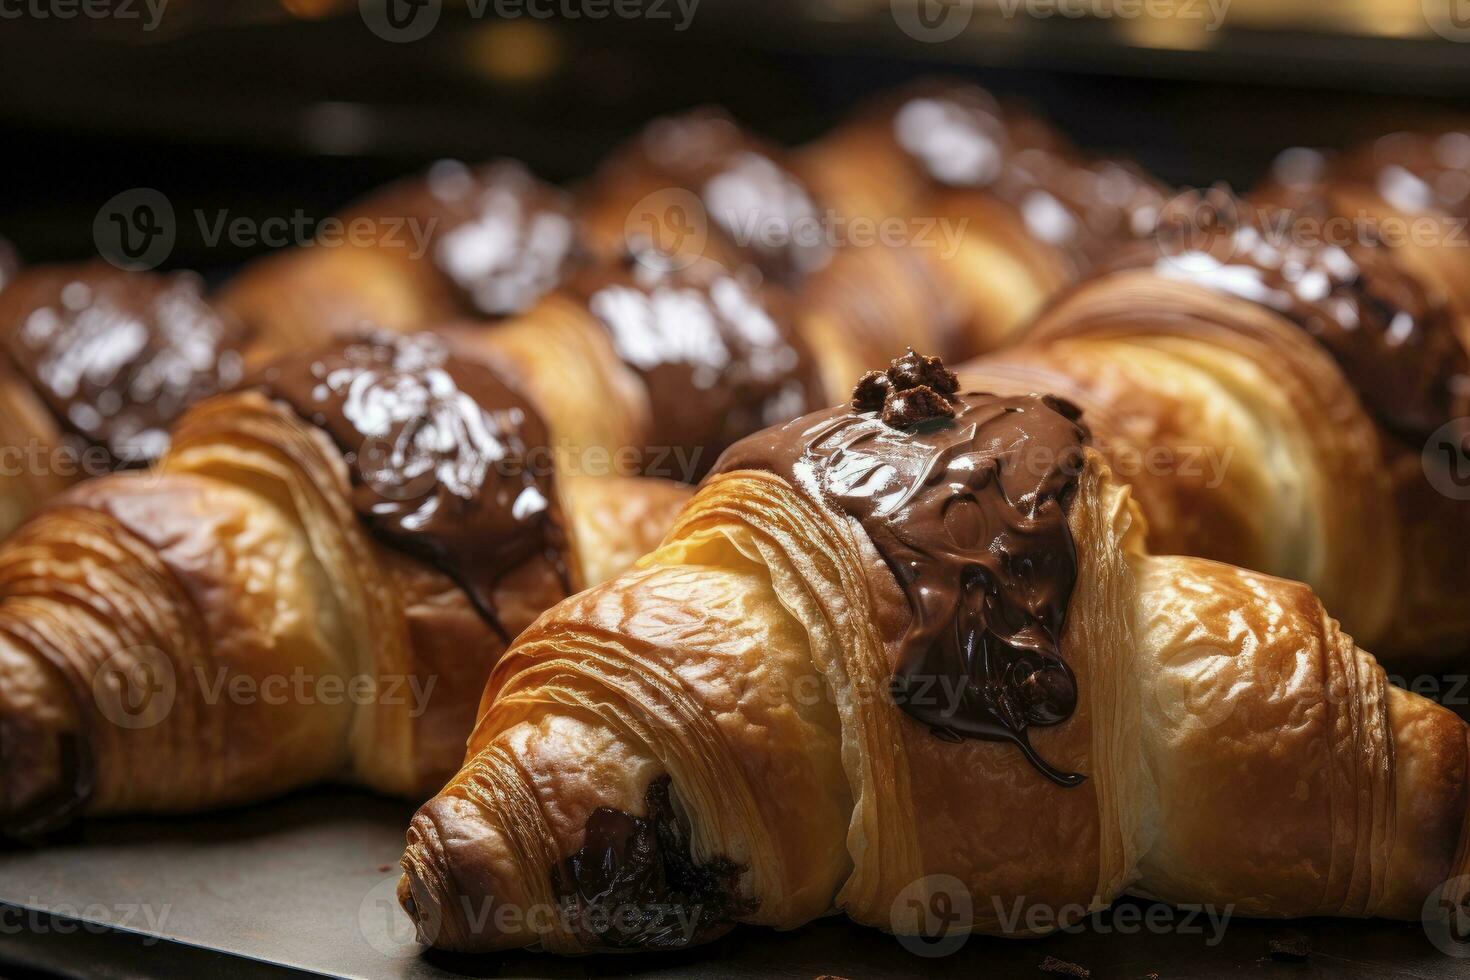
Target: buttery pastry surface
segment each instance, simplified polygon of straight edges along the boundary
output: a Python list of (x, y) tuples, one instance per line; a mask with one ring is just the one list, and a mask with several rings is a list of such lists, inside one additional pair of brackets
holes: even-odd
[[(859, 404), (810, 416), (736, 444), (696, 494), (661, 547), (624, 574), (549, 609), (516, 642), (493, 670), (463, 768), (411, 823), (399, 895), (425, 942), (467, 952), (537, 945), (562, 954), (704, 942), (740, 921), (790, 928), (833, 910), (889, 931), (916, 929), (904, 897), (925, 903), (955, 878), (970, 899), (961, 928), (1014, 934), (1004, 915), (1017, 898), (1054, 910), (1094, 908), (1129, 890), (1178, 902), (1233, 902), (1257, 915), (1343, 914), (1416, 918), (1430, 890), (1465, 870), (1466, 726), (1449, 711), (1387, 685), (1382, 670), (1337, 627), (1307, 587), (1201, 559), (1151, 557), (1139, 508), (1087, 441), (1086, 412), (1052, 396), (974, 394), (937, 366), (894, 365), (881, 408), (866, 407), (877, 382), (859, 389)], [(954, 697), (924, 700), (920, 683)]]

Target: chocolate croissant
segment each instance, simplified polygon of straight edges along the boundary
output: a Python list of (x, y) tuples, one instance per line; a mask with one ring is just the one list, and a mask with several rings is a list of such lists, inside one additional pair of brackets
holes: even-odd
[(1331, 219), (1335, 234), (1383, 241), (1406, 269), (1444, 296), (1456, 316), (1461, 340), (1470, 346), (1470, 131), (1452, 129), (1435, 132), (1390, 134), (1337, 156), (1301, 147), (1284, 151), (1274, 164), (1268, 181), (1253, 196), (1257, 201), (1308, 211), (1321, 226)]
[(841, 214), (881, 219), (902, 216), (915, 228), (935, 227), (943, 240), (918, 241), (913, 250), (950, 300), (965, 354), (979, 354), (1008, 343), (1053, 295), (1110, 258), (1117, 247), (1151, 231), (1168, 194), (1164, 186), (1130, 163), (1084, 157), (1051, 125), (1021, 108), (1002, 105), (986, 91), (965, 83), (929, 79), (884, 97), (856, 113), (854, 119), (800, 151), (797, 167), (815, 190)]
[(174, 426), (170, 448), (151, 471), (119, 473), (86, 482), (51, 501), (0, 546), (0, 820), (13, 832), (35, 831), (80, 813), (181, 812), (251, 801), (319, 780), (336, 779), (422, 800), (457, 769), (488, 670), (514, 636), (546, 608), (656, 543), (686, 493), (662, 481), (586, 477), (559, 472), (545, 424), (527, 399), (486, 366), (458, 357), (431, 335), (372, 335), (338, 341), (282, 359), (248, 378), (240, 390), (195, 404)]
[(807, 412), (824, 401), (815, 354), (797, 330), (783, 292), (769, 288), (748, 266), (732, 270), (711, 260), (644, 249), (576, 274), (524, 315), (498, 324), (463, 320), (435, 328), (465, 353), (494, 364), (525, 391), (547, 419), (554, 437), (582, 472), (642, 473), (692, 482), (704, 474), (726, 447), (747, 434)]
[(0, 454), (0, 537), (43, 501), (83, 477), (126, 466), (144, 466), (156, 459), (166, 446), (168, 425), (190, 404), (231, 387), (241, 378), (248, 333), (235, 318), (205, 297), (201, 280), (189, 273), (161, 274), (123, 271), (100, 261), (73, 265), (37, 266), (23, 270), (0, 290)]
[(1082, 915), (1124, 893), (1231, 906), (1243, 914), (1415, 917), (1437, 884), (1466, 872), (1467, 728), (1452, 712), (1386, 683), (1384, 671), (1337, 626), (1308, 587), (1206, 560), (1148, 554), (1141, 512), (1089, 441), (1085, 412), (1055, 396), (977, 394), (932, 359), (909, 357), (860, 385), (853, 403), (759, 433), (729, 449), (660, 547), (629, 572), (553, 607), (518, 638), (492, 672), (463, 768), (411, 821), (398, 896), (426, 944), (473, 953), (534, 945), (558, 953), (679, 947), (712, 939), (739, 921), (789, 929), (835, 910), (883, 930), (917, 932), (915, 912), (939, 901), (956, 931), (1024, 933), (1035, 919), (1009, 914), (1019, 901)]
[(475, 167), (446, 159), (433, 165), (422, 176), (406, 179), (367, 196), (337, 216), (332, 239), (285, 250), (255, 262), (222, 289), (219, 300), (255, 330), (258, 362), (314, 344), (325, 335), (369, 326), (399, 332), (426, 328), (445, 320), (468, 316), (493, 320), (526, 311), (584, 258), (584, 250), (568, 195), (534, 177), (517, 161), (499, 160)]
[(1158, 239), (1060, 298), (1030, 327), (1025, 344), (963, 366), (966, 381), (994, 390), (1054, 390), (1086, 407), (1102, 450), (1145, 508), (1153, 550), (1209, 557), (1309, 583), (1352, 633), (1399, 667), (1441, 667), (1470, 649), (1469, 573), (1460, 552), (1470, 533), (1470, 506), (1453, 487), (1455, 461), (1429, 451), (1432, 443), (1470, 440), (1470, 366), (1447, 303), (1383, 247), (1294, 239), (1276, 232), (1278, 212), (1246, 206), (1221, 189), (1178, 202), (1189, 212), (1185, 225), (1162, 224)]

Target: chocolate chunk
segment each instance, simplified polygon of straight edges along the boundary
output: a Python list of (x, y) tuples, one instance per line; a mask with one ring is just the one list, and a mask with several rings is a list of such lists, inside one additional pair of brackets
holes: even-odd
[(939, 357), (919, 355), (911, 347), (906, 355), (892, 361), (886, 373), (895, 388), (901, 391), (925, 386), (942, 394), (952, 394), (958, 391), (959, 383), (955, 373), (946, 368)]
[(857, 411), (878, 411), (882, 409), (888, 396), (893, 390), (893, 386), (886, 374), (875, 370), (864, 375), (854, 386), (851, 405)]
[(1084, 980), (1090, 977), (1090, 969), (1069, 961), (1063, 960), (1048, 954), (1037, 968), (1041, 971), (1052, 974), (1080, 978)]
[(1308, 958), (1312, 949), (1310, 939), (1305, 934), (1297, 933), (1291, 933), (1281, 938), (1269, 940), (1270, 957), (1274, 960), (1287, 961), (1301, 961)]
[(954, 418), (955, 410), (953, 404), (942, 395), (925, 384), (905, 390), (890, 392), (883, 405), (882, 421), (889, 426), (904, 427), (939, 418)]

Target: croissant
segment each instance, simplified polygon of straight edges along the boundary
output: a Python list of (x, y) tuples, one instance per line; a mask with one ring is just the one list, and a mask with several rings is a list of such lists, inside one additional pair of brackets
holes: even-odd
[(205, 298), (201, 280), (189, 273), (160, 274), (122, 271), (99, 260), (81, 264), (30, 267), (0, 288), (0, 454), (0, 537), (35, 507), (81, 477), (152, 462), (167, 443), (167, 426), (190, 404), (232, 386), (240, 378), (247, 333), (235, 319)]
[(219, 301), (251, 325), (257, 334), (256, 359), (259, 363), (317, 342), (324, 334), (355, 331), (365, 325), (400, 332), (421, 329), (455, 317), (500, 318), (527, 310), (583, 260), (584, 251), (568, 195), (534, 177), (518, 162), (501, 159), (473, 168), (452, 160), (439, 161), (420, 177), (405, 179), (349, 206), (336, 220), (341, 234), (328, 241), (287, 249), (251, 264), (222, 289)]
[(1115, 160), (1084, 158), (1056, 129), (1025, 109), (1002, 105), (986, 91), (967, 83), (927, 79), (874, 101), (847, 123), (800, 151), (797, 167), (814, 189), (841, 214), (879, 217), (904, 216), (917, 226), (935, 225), (953, 244), (928, 242), (914, 250), (956, 308), (962, 351), (973, 356), (1010, 342), (1055, 293), (1107, 260), (1120, 245), (1150, 231), (1167, 195), (1164, 187), (1135, 166)]
[(1203, 559), (1149, 555), (1140, 510), (1088, 440), (1084, 414), (1055, 396), (964, 392), (935, 360), (909, 356), (860, 383), (853, 402), (752, 436), (729, 449), (658, 548), (621, 576), (554, 606), (517, 639), (492, 671), (463, 768), (411, 821), (398, 896), (426, 944), (471, 953), (534, 945), (559, 953), (679, 947), (712, 939), (739, 921), (789, 929), (834, 910), (879, 929), (914, 933), (933, 902), (957, 930), (1015, 934), (1070, 922), (1012, 913), (1018, 904), (1081, 916), (1125, 891), (1177, 902), (1229, 903), (1242, 914), (1416, 917), (1436, 885), (1466, 871), (1467, 727), (1431, 701), (1396, 688), (1302, 585)]
[(1345, 234), (1381, 240), (1390, 246), (1397, 260), (1418, 278), (1442, 294), (1455, 313), (1462, 342), (1470, 345), (1470, 190), (1470, 133), (1461, 129), (1422, 133), (1395, 132), (1335, 157), (1302, 146), (1285, 151), (1276, 159), (1267, 183), (1253, 195), (1256, 200), (1281, 206), (1321, 208)]
[(422, 800), (457, 769), (488, 669), (512, 638), (541, 611), (653, 545), (687, 494), (663, 481), (588, 477), (558, 471), (544, 422), (525, 398), (486, 366), (458, 357), (432, 335), (370, 335), (338, 341), (274, 362), (232, 392), (196, 404), (174, 425), (170, 448), (153, 469), (88, 480), (53, 500), (0, 546), (0, 820), (14, 833), (44, 829), (76, 814), (189, 811), (251, 801), (320, 780), (337, 779)]
[(1148, 516), (1152, 549), (1212, 558), (1309, 583), (1354, 635), (1398, 666), (1416, 670), (1447, 665), (1470, 648), (1469, 574), (1461, 552), (1470, 535), (1470, 505), (1455, 491), (1453, 461), (1432, 452), (1436, 440), (1463, 445), (1470, 436), (1470, 369), (1448, 305), (1383, 247), (1332, 243), (1275, 233), (1278, 212), (1244, 205), (1218, 189), (1192, 200), (1189, 227), (1162, 229), (1158, 240), (1058, 299), (1028, 330), (1025, 344), (961, 367), (967, 383), (1009, 392), (1042, 387), (1086, 406), (1101, 450), (1129, 483)]
[(750, 267), (731, 268), (698, 256), (676, 257), (647, 247), (626, 253), (622, 260), (581, 270), (523, 315), (497, 324), (461, 320), (435, 328), (466, 354), (495, 365), (530, 397), (547, 419), (554, 437), (582, 472), (636, 473), (694, 481), (707, 471), (724, 448), (749, 433), (802, 414), (824, 401), (816, 356), (794, 325), (784, 292), (769, 287)]

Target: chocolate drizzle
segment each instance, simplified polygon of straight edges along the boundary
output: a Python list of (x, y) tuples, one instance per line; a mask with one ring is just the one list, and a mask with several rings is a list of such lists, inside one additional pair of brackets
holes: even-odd
[(818, 383), (813, 363), (787, 317), (785, 306), (769, 289), (710, 260), (671, 259), (649, 249), (639, 249), (620, 263), (601, 266), (575, 277), (569, 289), (607, 329), (619, 356), (646, 380), (652, 409), (654, 449), (670, 448), (689, 454), (688, 472), (670, 475), (697, 479), (727, 446), (750, 432), (796, 417), (814, 407)]
[(301, 417), (323, 428), (341, 449), (352, 473), (354, 508), (365, 524), (387, 544), (434, 563), (459, 583), (491, 626), (506, 636), (495, 612), (494, 591), (500, 578), (530, 559), (547, 561), (569, 592), (564, 529), (553, 480), (547, 428), (528, 402), (486, 366), (454, 357), (432, 334), (401, 336), (381, 334), (341, 339), (311, 353), (286, 357), (264, 369), (248, 383), (289, 404)]
[(638, 817), (607, 807), (599, 807), (588, 817), (583, 845), (551, 870), (552, 886), (562, 906), (564, 917), (584, 946), (594, 949), (672, 949), (703, 942), (723, 934), (754, 907), (740, 898), (737, 889), (741, 868), (722, 856), (700, 864), (692, 858), (690, 832), (673, 808), (669, 776), (651, 782), (645, 798), (646, 816)]
[[(1084, 777), (1051, 767), (1030, 745), (1029, 728), (1061, 723), (1074, 713), (1077, 697), (1075, 678), (1059, 649), (1078, 560), (1066, 518), (1083, 462), (1087, 432), (1074, 405), (1050, 396), (1003, 397), (971, 391), (940, 396), (954, 412), (906, 425), (891, 425), (876, 413), (847, 406), (817, 413), (745, 439), (724, 453), (714, 472), (761, 468), (782, 476), (798, 489), (859, 520), (907, 596), (911, 614), (890, 687), (896, 705), (945, 739), (973, 738), (1014, 743), (1039, 771), (1062, 786), (1076, 786)], [(914, 380), (905, 358), (886, 373), (895, 390)]]
[(1419, 442), (1443, 423), (1470, 410), (1470, 362), (1456, 335), (1452, 312), (1394, 260), (1388, 249), (1370, 240), (1334, 242), (1327, 233), (1331, 214), (1318, 198), (1293, 208), (1255, 207), (1240, 201), (1221, 187), (1176, 198), (1161, 215), (1157, 236), (1162, 257), (1150, 250), (1118, 259), (1115, 269), (1149, 263), (1163, 277), (1187, 281), (1263, 305), (1295, 322), (1328, 350), (1380, 423), (1402, 437)]
[(240, 349), (246, 334), (237, 322), (207, 303), (199, 278), (182, 272), (168, 275), (120, 270), (99, 261), (79, 266), (31, 267), (0, 291), (0, 349), (10, 357), (66, 429), (109, 453), (111, 465), (143, 465), (159, 456), (168, 444), (168, 426), (193, 402), (233, 386), (244, 372)]

